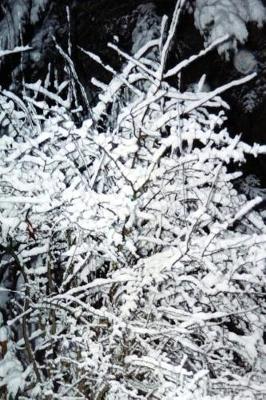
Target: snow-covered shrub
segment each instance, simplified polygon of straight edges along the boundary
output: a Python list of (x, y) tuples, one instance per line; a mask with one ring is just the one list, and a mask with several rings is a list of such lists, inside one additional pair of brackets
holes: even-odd
[[(248, 77), (207, 93), (202, 91), (183, 93), (168, 83), (167, 78), (177, 75), (198, 56), (182, 62), (170, 70), (166, 70), (167, 55), (180, 14), (177, 5), (168, 34), (148, 42), (132, 57), (111, 46), (128, 61), (122, 70), (103, 91), (89, 118), (79, 128), (74, 123), (69, 101), (46, 89), (39, 83), (26, 85), (22, 100), (5, 91), (1, 99), (2, 120), (7, 121), (0, 142), (0, 177), (1, 267), (10, 271), (6, 286), (12, 297), (6, 304), (8, 323), (16, 333), (16, 353), (25, 371), (21, 375), (21, 399), (165, 399), (169, 400), (216, 399), (231, 399), (233, 394), (240, 397), (265, 395), (265, 346), (263, 342), (263, 281), (265, 274), (265, 257), (266, 229), (260, 214), (252, 209), (261, 202), (260, 196), (250, 200), (234, 188), (233, 180), (240, 176), (241, 172), (230, 172), (228, 165), (244, 163), (246, 153), (256, 156), (266, 150), (264, 146), (243, 144), (238, 136), (231, 137), (224, 126), (226, 119), (223, 108), (227, 106), (219, 96), (224, 90), (252, 78)], [(160, 57), (152, 63), (147, 55), (155, 47)], [(47, 108), (46, 96), (54, 105)], [(92, 57), (102, 63), (97, 57), (87, 52)]]

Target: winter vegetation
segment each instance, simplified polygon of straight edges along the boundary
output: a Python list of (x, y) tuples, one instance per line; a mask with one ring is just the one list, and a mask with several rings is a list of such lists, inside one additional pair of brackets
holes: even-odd
[[(258, 27), (262, 27), (266, 20), (266, 11), (263, 0), (187, 0), (183, 6), (194, 15), (195, 25), (204, 38), (206, 46), (227, 33), (231, 38), (217, 47), (220, 54), (225, 54), (228, 58), (230, 51), (237, 51), (238, 45), (243, 44), (247, 41), (249, 35), (248, 28), (248, 23), (255, 23)], [(46, 43), (58, 27), (58, 16), (56, 16), (57, 2), (53, 0), (3, 0), (0, 10), (3, 16), (0, 20), (0, 40), (1, 48), (9, 49), (14, 47), (23, 41), (23, 35), (28, 26), (31, 26), (33, 30), (38, 24), (43, 26), (41, 30), (37, 30), (33, 36), (31, 43), (35, 50), (30, 55), (31, 60), (41, 57), (40, 51), (45, 49)], [(143, 17), (144, 11), (148, 9), (148, 13), (144, 17), (144, 19), (149, 17), (156, 18), (150, 10), (152, 3), (147, 2), (144, 6), (140, 6), (140, 16), (144, 24)], [(75, 6), (76, 2), (73, 0), (66, 3)], [(152, 26), (154, 21), (148, 20)]]
[(222, 44), (218, 48), (219, 53), (227, 53), (228, 57), (228, 51), (233, 49), (237, 51), (238, 44), (242, 44), (246, 42), (248, 37), (248, 32), (247, 23), (254, 22), (261, 28), (266, 19), (266, 10), (261, 0), (196, 0), (195, 15), (195, 24), (205, 38), (206, 44), (210, 44), (216, 39), (226, 34), (230, 34), (230, 40)]
[[(146, 43), (137, 33), (133, 55), (125, 53), (114, 43), (108, 45), (124, 60), (122, 70), (118, 73), (88, 49), (78, 49), (114, 75), (108, 85), (91, 78), (100, 93), (95, 105), (90, 104), (71, 60), (71, 41), (66, 51), (56, 43), (69, 78), (61, 82), (51, 78), (51, 70), (43, 82), (24, 83), (20, 94), (2, 89), (0, 96), (0, 385), (1, 399), (90, 400), (237, 400), (266, 399), (265, 290), (266, 256), (266, 235), (265, 216), (261, 208), (263, 191), (251, 190), (254, 183), (237, 185), (247, 156), (257, 157), (266, 153), (266, 147), (258, 144), (248, 145), (226, 128), (226, 103), (221, 97), (223, 92), (254, 79), (254, 72), (213, 90), (205, 91), (205, 75), (191, 91), (183, 92), (179, 90), (183, 70), (210, 51), (227, 43), (228, 36), (219, 35), (198, 54), (169, 68), (168, 56), (185, 1), (177, 1), (171, 22), (163, 16), (157, 38), (148, 35)], [(25, 45), (13, 51), (29, 51)]]

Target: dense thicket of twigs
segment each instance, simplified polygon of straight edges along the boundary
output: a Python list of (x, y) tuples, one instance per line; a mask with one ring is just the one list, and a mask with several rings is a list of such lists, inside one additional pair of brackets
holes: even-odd
[[(1, 135), (0, 142), (0, 272), (1, 276), (0, 369), (2, 397), (12, 399), (163, 399), (168, 400), (264, 398), (266, 394), (265, 377), (265, 345), (263, 341), (263, 329), (265, 322), (265, 289), (266, 227), (260, 212), (254, 210), (261, 201), (260, 197), (249, 199), (234, 188), (234, 180), (240, 176), (237, 165), (244, 163), (246, 154), (256, 156), (266, 152), (265, 146), (244, 144), (239, 136), (230, 135), (225, 127), (227, 105), (219, 95), (226, 90), (252, 79), (253, 74), (205, 94), (203, 77), (194, 91), (182, 93), (169, 83), (170, 76), (180, 80), (182, 70), (223, 41), (219, 39), (199, 54), (167, 70), (168, 53), (181, 13), (182, 1), (178, 1), (168, 30), (166, 17), (162, 21), (161, 36), (146, 43), (133, 57), (110, 45), (125, 61), (122, 73), (115, 74), (109, 85), (93, 80), (101, 92), (96, 106), (91, 110), (68, 53), (57, 47), (72, 74), (72, 80), (51, 83), (49, 74), (44, 82), (25, 84), (20, 98), (9, 91), (3, 91), (0, 100)], [(111, 71), (95, 54), (82, 50), (104, 67)], [(83, 99), (83, 111), (88, 117), (83, 120), (79, 99)]]

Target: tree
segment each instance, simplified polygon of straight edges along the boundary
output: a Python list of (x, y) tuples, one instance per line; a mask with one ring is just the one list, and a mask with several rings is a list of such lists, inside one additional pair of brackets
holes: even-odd
[[(227, 53), (231, 50), (237, 51), (238, 45), (246, 43), (249, 34), (247, 24), (251, 22), (255, 23), (260, 27), (262, 27), (266, 19), (266, 10), (261, 0), (253, 0), (249, 1), (245, 0), (235, 0), (231, 1), (225, 0), (195, 0), (195, 24), (205, 38), (206, 44), (208, 45), (218, 38), (227, 34), (230, 38), (218, 47), (219, 53)], [(250, 63), (250, 54), (247, 52), (245, 57), (242, 53), (242, 63)]]
[[(199, 54), (167, 71), (167, 56), (181, 13), (182, 2), (178, 1), (170, 27), (166, 30), (166, 17), (162, 21), (161, 37), (148, 42), (132, 57), (110, 45), (126, 62), (121, 73), (116, 75), (107, 87), (94, 80), (103, 90), (90, 116), (79, 127), (74, 123), (79, 110), (72, 107), (72, 92), (69, 82), (55, 83), (56, 92), (52, 92), (47, 83), (26, 84), (22, 99), (5, 90), (0, 99), (3, 133), (0, 142), (1, 267), (4, 287), (11, 296), (3, 302), (8, 315), (2, 326), (12, 328), (17, 337), (13, 337), (10, 329), (5, 357), (0, 363), (0, 373), (9, 394), (32, 399), (65, 399), (69, 397), (83, 399), (206, 399), (210, 396), (263, 396), (266, 390), (263, 378), (265, 350), (263, 342), (264, 306), (263, 278), (265, 273), (265, 224), (259, 212), (253, 209), (262, 201), (259, 197), (249, 200), (234, 188), (233, 181), (242, 174), (232, 164), (244, 163), (246, 154), (256, 155), (265, 152), (265, 146), (250, 146), (242, 142), (239, 136), (231, 137), (225, 127), (226, 118), (223, 109), (228, 107), (219, 95), (225, 90), (251, 79), (252, 75), (207, 93), (203, 92), (204, 77), (199, 83), (197, 91), (183, 93), (169, 83), (169, 77), (179, 76), (184, 68), (222, 42), (221, 38)], [(9, 356), (22, 372), (16, 376), (18, 393), (10, 393), (12, 379), (5, 365)], [(99, 58), (86, 50), (82, 51), (110, 70)]]

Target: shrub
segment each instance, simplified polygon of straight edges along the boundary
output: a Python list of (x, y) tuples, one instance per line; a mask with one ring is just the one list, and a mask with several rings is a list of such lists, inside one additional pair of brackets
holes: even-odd
[[(265, 224), (259, 212), (253, 209), (262, 201), (259, 197), (249, 200), (234, 188), (233, 181), (241, 175), (231, 164), (239, 165), (245, 161), (245, 154), (257, 155), (266, 151), (264, 146), (244, 144), (239, 136), (231, 137), (225, 127), (226, 119), (223, 108), (227, 106), (218, 95), (225, 90), (250, 79), (253, 75), (207, 93), (202, 92), (203, 80), (199, 83), (197, 92), (182, 93), (168, 82), (170, 77), (180, 76), (182, 69), (210, 48), (169, 70), (167, 66), (167, 54), (181, 12), (178, 3), (168, 33), (164, 35), (166, 19), (162, 21), (162, 37), (149, 42), (132, 58), (113, 46), (126, 60), (122, 73), (117, 75), (103, 91), (90, 117), (77, 128), (68, 100), (46, 90), (38, 83), (25, 86), (35, 95), (19, 99), (7, 91), (1, 97), (1, 118), (7, 130), (0, 139), (0, 172), (1, 264), (3, 291), (11, 294), (1, 302), (7, 311), (7, 321), (2, 322), (4, 328), (9, 325), (7, 351), (0, 365), (0, 374), (8, 379), (6, 363), (9, 358), (20, 372), (16, 393), (10, 391), (10, 385), (3, 384), (11, 396), (17, 395), (21, 399), (175, 399), (179, 400), (262, 396), (266, 389), (263, 378), (265, 371), (265, 346), (263, 342), (263, 307), (265, 263)], [(44, 94), (56, 104), (48, 107), (43, 98)], [(153, 61), (148, 57), (152, 49)]]

